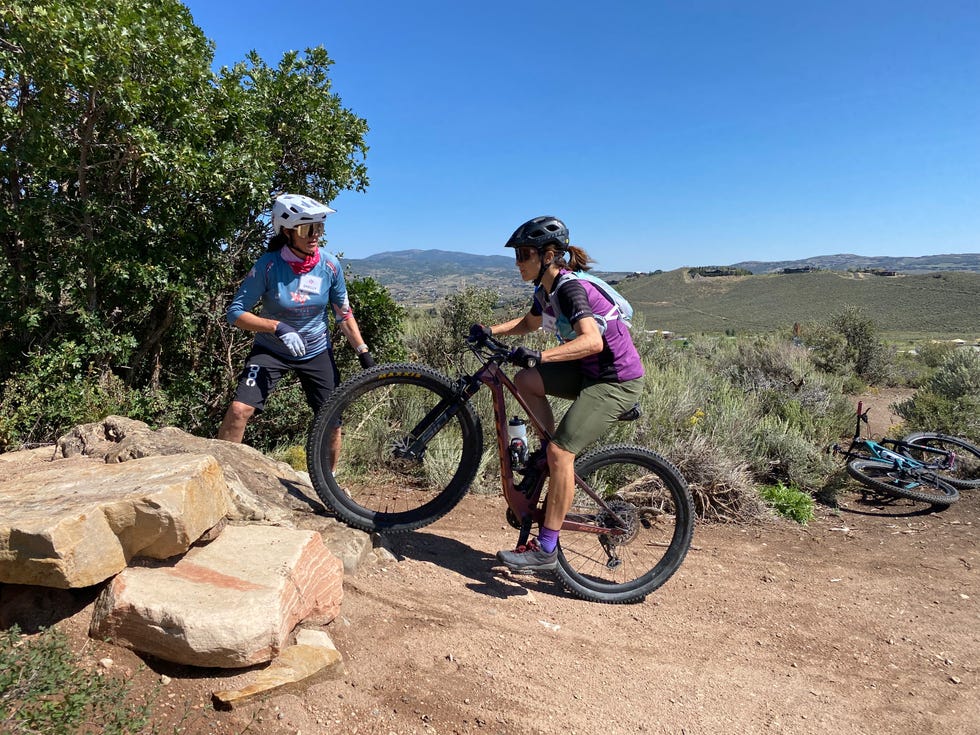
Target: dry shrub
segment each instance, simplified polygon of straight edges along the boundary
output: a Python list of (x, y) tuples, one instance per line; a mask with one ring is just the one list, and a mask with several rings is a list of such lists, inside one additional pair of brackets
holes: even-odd
[(701, 522), (731, 522), (749, 520), (763, 515), (767, 512), (755, 489), (751, 472), (747, 463), (735, 457), (704, 435), (695, 435), (676, 442), (666, 452), (671, 462), (675, 464), (686, 479), (693, 497), (698, 518)]

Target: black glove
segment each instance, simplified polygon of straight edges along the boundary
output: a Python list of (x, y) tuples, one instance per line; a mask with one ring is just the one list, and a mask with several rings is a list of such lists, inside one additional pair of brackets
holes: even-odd
[(508, 361), (513, 364), (525, 368), (532, 368), (537, 366), (541, 360), (541, 351), (531, 349), (521, 346), (509, 354)]
[(365, 369), (375, 366), (375, 362), (370, 352), (369, 351), (365, 351), (357, 354), (357, 356), (360, 362), (362, 368)]
[(489, 328), (481, 324), (472, 324), (467, 339), (470, 343), (476, 343), (484, 341), (492, 336), (492, 334)]

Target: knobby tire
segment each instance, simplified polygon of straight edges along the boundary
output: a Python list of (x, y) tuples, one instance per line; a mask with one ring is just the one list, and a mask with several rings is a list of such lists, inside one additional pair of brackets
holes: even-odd
[[(666, 582), (683, 562), (693, 537), (695, 518), (694, 504), (686, 483), (680, 473), (669, 461), (649, 449), (628, 445), (612, 445), (597, 448), (580, 457), (575, 464), (576, 474), (593, 488), (628, 525), (628, 533), (621, 537), (568, 530), (561, 532), (557, 573), (559, 580), (572, 593), (587, 600), (606, 603), (624, 603), (639, 602)], [(609, 522), (608, 514), (577, 486), (568, 520)], [(604, 542), (613, 550), (616, 560), (610, 563), (610, 556)]]
[(868, 488), (887, 495), (897, 496), (941, 507), (949, 506), (958, 499), (959, 493), (956, 488), (938, 477), (934, 472), (922, 470), (904, 473), (895, 468), (893, 463), (884, 461), (865, 459), (853, 459), (847, 465), (847, 470), (850, 475)]
[[(483, 449), (481, 424), (470, 403), (459, 400), (456, 384), (446, 376), (426, 366), (414, 364), (385, 364), (362, 372), (340, 385), (316, 414), (307, 442), (307, 462), (312, 484), (319, 498), (345, 523), (369, 532), (398, 533), (421, 528), (442, 517), (462, 499), (476, 475)], [(424, 453), (415, 458), (398, 457), (397, 451), (413, 444), (412, 431), (445, 402), (456, 403), (457, 412), (426, 445)], [(340, 450), (333, 473), (333, 439), (337, 426), (342, 426)]]
[[(936, 432), (915, 432), (905, 437), (903, 441), (910, 444), (950, 451), (955, 454), (955, 463), (952, 469), (936, 469), (937, 473), (942, 479), (960, 489), (980, 488), (980, 449), (965, 439)], [(906, 448), (903, 452), (915, 459), (926, 463), (935, 461), (938, 455), (927, 452), (918, 452)]]

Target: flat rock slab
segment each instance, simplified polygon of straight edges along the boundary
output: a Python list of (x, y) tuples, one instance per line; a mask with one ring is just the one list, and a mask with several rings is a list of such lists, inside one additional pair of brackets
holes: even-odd
[(51, 461), (36, 471), (16, 474), (0, 481), (0, 582), (69, 589), (95, 585), (122, 571), (130, 560), (137, 556), (165, 559), (185, 552), (202, 534), (221, 520), (232, 508), (221, 465), (210, 455), (187, 454), (163, 457), (150, 457), (116, 465)]
[(327, 633), (320, 631), (303, 630), (298, 632), (296, 644), (285, 648), (269, 667), (254, 674), (248, 684), (237, 690), (223, 690), (212, 693), (216, 705), (225, 708), (232, 708), (257, 696), (294, 687), (296, 685), (307, 686), (323, 678), (337, 678), (344, 675), (345, 669), (342, 657)]
[(338, 615), (343, 595), (343, 564), (326, 549), (318, 532), (252, 525), (226, 527), (213, 543), (192, 549), (172, 566), (130, 567), (113, 579), (96, 603), (89, 634), (171, 662), (204, 667), (236, 668), (271, 661), (287, 643), (291, 631), (301, 620), (324, 624)]

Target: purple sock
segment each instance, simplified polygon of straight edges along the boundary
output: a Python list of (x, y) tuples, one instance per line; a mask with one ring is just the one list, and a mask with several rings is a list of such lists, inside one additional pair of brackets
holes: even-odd
[(554, 551), (558, 543), (559, 537), (559, 531), (546, 528), (542, 526), (538, 536), (538, 542), (542, 550), (548, 553), (550, 553)]

